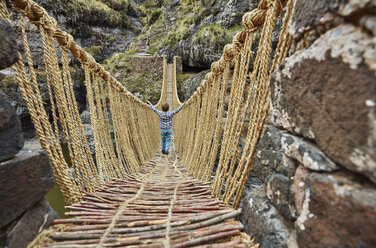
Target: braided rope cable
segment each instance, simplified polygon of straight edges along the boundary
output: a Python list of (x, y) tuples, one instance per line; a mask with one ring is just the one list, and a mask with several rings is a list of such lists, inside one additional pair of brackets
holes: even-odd
[(229, 74), (231, 64), (227, 62), (227, 66), (222, 76), (220, 97), (219, 102), (219, 106), (217, 110), (216, 128), (214, 136), (213, 145), (212, 143), (211, 151), (209, 156), (209, 160), (206, 172), (205, 173), (206, 177), (206, 181), (209, 181), (211, 176), (211, 172), (213, 171), (215, 161), (219, 147), (219, 141), (222, 131), (223, 118), (225, 103), (225, 99), (226, 95), (227, 85)]
[(178, 189), (180, 186), (182, 182), (181, 182), (177, 184), (174, 189), (174, 193), (172, 198), (170, 202), (170, 205), (168, 211), (168, 215), (166, 223), (166, 229), (165, 240), (163, 241), (164, 247), (168, 248), (172, 247), (170, 245), (170, 240), (171, 222), (173, 214), (173, 208), (175, 203), (177, 199), (177, 195)]

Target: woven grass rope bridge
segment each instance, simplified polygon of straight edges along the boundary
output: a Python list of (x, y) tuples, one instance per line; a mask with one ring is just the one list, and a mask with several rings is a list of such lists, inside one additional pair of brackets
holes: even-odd
[[(105, 247), (122, 246), (145, 247), (253, 247), (252, 242), (242, 231), (242, 225), (234, 218), (240, 214), (239, 205), (250, 171), (257, 144), (261, 136), (270, 101), (269, 81), (271, 73), (280, 65), (287, 53), (291, 40), (288, 30), (295, 0), (261, 0), (256, 9), (243, 16), (242, 29), (224, 49), (222, 57), (211, 65), (211, 70), (180, 112), (175, 116), (172, 151), (167, 157), (159, 153), (160, 136), (157, 117), (147, 105), (134, 96), (75, 42), (72, 36), (61, 30), (56, 20), (49, 16), (44, 9), (31, 0), (11, 0), (11, 6), (6, 6), (5, 1), (1, 0), (1, 18), (10, 20), (10, 12), (14, 15), (21, 31), (24, 55), (13, 67), (21, 92), (29, 111), (42, 147), (49, 156), (55, 180), (59, 185), (66, 200), (70, 205), (68, 215), (73, 218), (55, 221), (54, 226), (40, 235), (29, 247)], [(75, 98), (69, 67), (71, 57), (76, 57), (85, 73), (85, 83), (94, 138), (96, 156), (94, 160), (88, 145)], [(43, 103), (34, 68), (26, 30), (29, 25), (34, 25), (39, 31), (43, 42), (44, 60), (49, 95), (52, 106), (52, 118), (47, 114)], [(161, 102), (168, 101), (174, 109), (180, 105), (176, 88), (176, 59), (170, 65), (165, 59), (162, 93), (158, 108)], [(278, 17), (283, 19), (277, 48), (272, 50), (272, 38)], [(72, 165), (71, 169), (64, 158), (60, 141), (62, 136), (67, 143)], [(257, 46), (257, 52), (251, 49)]]

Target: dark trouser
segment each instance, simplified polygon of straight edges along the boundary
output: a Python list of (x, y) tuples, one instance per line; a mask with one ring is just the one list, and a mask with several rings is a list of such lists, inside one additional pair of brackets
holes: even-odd
[(170, 143), (171, 139), (171, 133), (172, 133), (171, 129), (161, 129), (161, 145), (162, 153), (164, 154), (168, 154), (169, 152)]

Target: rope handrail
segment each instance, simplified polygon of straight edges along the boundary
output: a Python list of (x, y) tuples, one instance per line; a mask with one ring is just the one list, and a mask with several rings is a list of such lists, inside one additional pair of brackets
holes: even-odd
[(161, 110), (161, 104), (164, 102), (166, 102), (166, 98), (167, 84), (167, 60), (166, 56), (163, 56), (163, 79), (162, 83), (161, 94), (160, 98), (158, 102), (155, 106), (156, 108)]
[(174, 109), (182, 105), (182, 103), (179, 98), (178, 94), (177, 81), (177, 73), (176, 69), (177, 65), (177, 58), (178, 57), (174, 56), (173, 61), (173, 75), (172, 73), (173, 80), (173, 107)]

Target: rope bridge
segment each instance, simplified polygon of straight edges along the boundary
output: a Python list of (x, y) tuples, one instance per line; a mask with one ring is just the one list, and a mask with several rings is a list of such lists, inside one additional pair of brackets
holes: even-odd
[[(196, 218), (205, 218), (192, 215), (195, 211), (186, 209), (186, 217), (179, 219), (181, 212), (174, 212), (174, 205), (182, 201), (178, 188), (190, 199), (185, 204), (194, 204), (197, 199), (189, 197), (191, 185), (195, 196), (197, 188), (204, 187), (207, 194), (204, 206), (210, 201), (216, 204), (214, 213), (209, 213), (209, 209), (201, 208), (209, 220), (232, 212), (226, 206), (238, 208), (251, 168), (256, 149), (269, 108), (270, 96), (269, 82), (271, 74), (283, 61), (291, 44), (291, 38), (288, 32), (295, 0), (261, 0), (257, 8), (243, 16), (242, 29), (224, 49), (222, 57), (211, 65), (211, 70), (174, 120), (174, 135), (178, 159), (184, 168), (178, 168), (176, 163), (164, 163), (172, 168), (155, 173), (164, 161), (157, 152), (160, 141), (160, 137), (157, 117), (147, 105), (134, 96), (76, 43), (71, 35), (61, 30), (54, 18), (50, 17), (44, 9), (31, 0), (11, 0), (11, 12), (18, 21), (22, 36), (24, 55), (13, 67), (20, 90), (28, 108), (42, 147), (48, 154), (55, 178), (67, 202), (84, 213), (76, 213), (83, 216), (96, 204), (108, 210), (117, 207), (118, 211), (109, 211), (104, 221), (93, 224), (106, 224), (107, 228), (101, 227), (102, 233), (94, 237), (100, 248), (115, 240), (108, 235), (121, 226), (120, 219), (125, 218), (124, 211), (132, 215), (132, 207), (135, 201), (157, 202), (151, 193), (165, 188), (170, 208), (163, 208), (165, 221), (151, 224), (153, 219), (130, 219), (140, 221), (133, 225), (162, 225), (165, 230), (164, 246), (176, 243), (180, 234), (178, 222), (193, 223)], [(95, 160), (87, 142), (74, 94), (69, 65), (74, 56), (85, 73), (85, 83), (94, 138)], [(37, 80), (26, 31), (30, 22), (37, 27), (43, 44), (45, 69), (49, 96), (52, 107), (52, 117), (47, 114)], [(174, 109), (180, 105), (176, 87), (176, 58), (170, 67), (165, 58), (162, 94), (157, 107), (164, 101), (170, 101)], [(277, 19), (284, 17), (276, 49), (272, 50), (272, 41)], [(62, 139), (66, 142), (72, 163), (71, 168), (64, 158), (61, 143)], [(5, 1), (1, 0), (0, 12), (1, 18), (11, 20)], [(175, 179), (161, 187), (154, 179), (156, 174), (159, 179), (170, 176)], [(230, 243), (219, 247), (238, 247), (238, 243)], [(144, 218), (157, 212), (144, 212)], [(170, 234), (176, 234), (175, 241), (170, 239)], [(91, 199), (89, 210), (84, 205)], [(202, 229), (196, 233), (201, 238)], [(135, 236), (127, 236), (125, 242)], [(156, 188), (151, 190), (153, 181)], [(98, 214), (90, 213), (90, 218)]]

